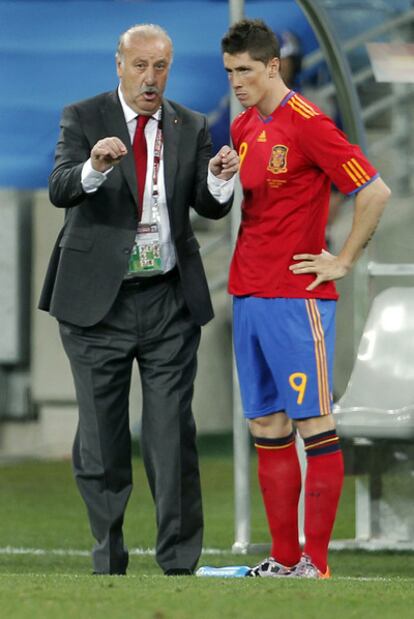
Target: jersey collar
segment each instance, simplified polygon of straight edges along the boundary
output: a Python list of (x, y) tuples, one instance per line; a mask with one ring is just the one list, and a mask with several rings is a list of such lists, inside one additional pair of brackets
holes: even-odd
[(272, 114), (266, 117), (263, 117), (257, 109), (257, 115), (260, 120), (264, 123), (266, 124), (272, 121), (275, 113), (279, 108), (284, 108), (287, 103), (291, 97), (293, 97), (296, 93), (295, 91), (291, 90), (285, 96), (277, 107)]

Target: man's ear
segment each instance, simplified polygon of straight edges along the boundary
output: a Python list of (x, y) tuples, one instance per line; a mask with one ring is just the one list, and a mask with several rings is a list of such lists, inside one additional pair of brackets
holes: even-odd
[(122, 62), (118, 55), (115, 56), (116, 64), (116, 68), (117, 74), (120, 79), (122, 78), (123, 70), (122, 66)]
[(280, 59), (275, 57), (276, 58), (271, 59), (268, 64), (269, 72), (269, 76), (270, 78), (274, 78), (279, 74), (280, 66)]

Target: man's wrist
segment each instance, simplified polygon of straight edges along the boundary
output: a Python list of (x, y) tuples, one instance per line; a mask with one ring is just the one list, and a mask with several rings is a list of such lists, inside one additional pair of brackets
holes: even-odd
[(208, 169), (207, 184), (208, 188), (212, 196), (219, 202), (223, 204), (229, 200), (234, 190), (235, 175), (228, 180), (222, 179), (214, 175), (210, 168)]
[(97, 171), (93, 168), (91, 159), (89, 158), (85, 163), (82, 169), (81, 177), (81, 181), (83, 190), (87, 193), (93, 193), (106, 181), (108, 173), (109, 174), (113, 168), (113, 167), (104, 172)]
[(356, 260), (352, 260), (348, 257), (340, 254), (336, 257), (341, 267), (345, 272), (346, 274), (350, 271), (351, 271)]

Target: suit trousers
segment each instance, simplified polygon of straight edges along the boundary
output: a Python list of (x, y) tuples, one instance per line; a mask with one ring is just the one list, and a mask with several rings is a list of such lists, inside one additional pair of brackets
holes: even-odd
[(94, 572), (99, 573), (126, 573), (128, 552), (125, 546), (122, 529), (125, 511), (132, 488), (131, 457), (131, 442), (129, 424), (129, 393), (133, 360), (138, 362), (143, 395), (141, 450), (147, 477), (155, 504), (157, 528), (156, 556), (160, 569), (194, 569), (201, 553), (203, 520), (195, 425), (192, 410), (193, 387), (197, 365), (197, 354), (201, 329), (194, 323), (184, 301), (178, 277), (150, 285), (123, 285), (111, 310), (101, 322), (91, 327), (81, 327), (64, 322), (59, 324), (61, 338), (72, 369), (79, 410), (79, 422), (73, 447), (73, 464), (76, 481), (87, 508), (91, 529), (96, 541), (92, 554)]

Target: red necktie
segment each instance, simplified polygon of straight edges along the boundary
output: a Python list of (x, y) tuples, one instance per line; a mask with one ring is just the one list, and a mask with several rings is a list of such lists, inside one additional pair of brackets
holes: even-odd
[(134, 156), (138, 190), (138, 220), (141, 220), (143, 208), (143, 197), (145, 184), (147, 164), (147, 148), (144, 130), (146, 125), (150, 118), (150, 116), (140, 115), (137, 118), (137, 123), (133, 143), (133, 150)]

